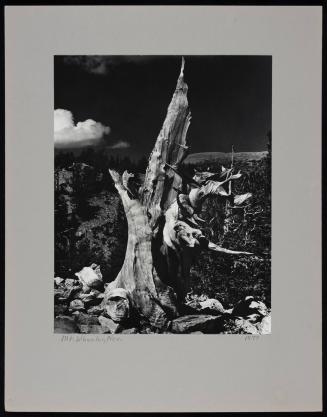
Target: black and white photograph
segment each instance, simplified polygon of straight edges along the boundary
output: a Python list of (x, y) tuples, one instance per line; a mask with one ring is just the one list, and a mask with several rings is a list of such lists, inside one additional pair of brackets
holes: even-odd
[(264, 335), (271, 333), (271, 262), (272, 56), (266, 55), (55, 55), (54, 60), (54, 224), (55, 231), (54, 276), (54, 333), (111, 334), (237, 334)]

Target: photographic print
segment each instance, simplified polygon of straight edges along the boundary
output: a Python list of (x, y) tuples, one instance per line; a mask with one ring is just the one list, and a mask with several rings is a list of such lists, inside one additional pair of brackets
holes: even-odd
[(225, 55), (143, 56), (58, 55), (54, 57), (54, 170), (55, 216), (54, 333), (115, 334), (243, 334), (263, 335), (271, 333), (271, 120), (272, 56)]

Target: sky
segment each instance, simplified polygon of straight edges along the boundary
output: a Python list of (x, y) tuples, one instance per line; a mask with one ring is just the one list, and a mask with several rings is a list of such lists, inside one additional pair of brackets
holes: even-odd
[[(127, 156), (136, 159), (149, 155), (162, 126), (180, 72), (181, 56), (54, 56), (54, 139), (55, 149), (62, 151), (79, 150), (89, 146), (102, 149), (109, 154)], [(271, 56), (186, 56), (185, 60), (184, 79), (188, 86), (188, 99), (192, 117), (187, 137), (190, 153), (205, 152), (229, 152), (233, 143), (236, 152), (266, 150), (267, 134), (271, 127), (271, 110), (272, 64)]]

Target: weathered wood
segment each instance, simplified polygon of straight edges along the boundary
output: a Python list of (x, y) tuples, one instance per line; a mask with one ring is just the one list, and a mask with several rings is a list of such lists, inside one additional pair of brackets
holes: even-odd
[(149, 159), (148, 167), (146, 171), (145, 179), (140, 191), (140, 201), (146, 207), (149, 217), (151, 226), (153, 227), (162, 213), (169, 207), (176, 197), (176, 190), (181, 184), (181, 178), (169, 165), (174, 168), (178, 165), (183, 158), (187, 150), (186, 141), (186, 135), (190, 124), (191, 114), (189, 110), (187, 96), (188, 87), (184, 80), (184, 60), (183, 58), (181, 71), (177, 83), (176, 88), (169, 106), (165, 120)]
[(141, 204), (139, 200), (130, 198), (120, 176), (117, 172), (110, 170), (115, 186), (121, 197), (126, 215), (128, 226), (128, 239), (125, 259), (122, 267), (115, 281), (108, 286), (106, 291), (107, 295), (102, 303), (106, 304), (111, 291), (113, 288), (124, 288), (129, 292), (133, 307), (149, 320), (154, 327), (164, 328), (168, 322), (169, 318), (168, 310), (171, 316), (177, 316), (176, 301), (176, 297), (173, 289), (168, 287), (162, 283), (154, 270), (151, 246), (152, 242), (152, 233), (145, 207)]
[(208, 249), (235, 254), (245, 254), (245, 252), (237, 252), (222, 248), (208, 241), (202, 233), (200, 225), (204, 222), (199, 216), (204, 199), (210, 195), (231, 198), (231, 194), (223, 187), (239, 177), (241, 173), (233, 174), (232, 169), (218, 174), (202, 175), (198, 173), (191, 179), (179, 171), (179, 165), (183, 160), (188, 150), (186, 143), (186, 136), (190, 123), (191, 116), (187, 98), (188, 87), (184, 81), (184, 58), (183, 60), (180, 75), (164, 122), (150, 157), (143, 183), (137, 192), (132, 191), (129, 182), (133, 175), (125, 171), (122, 176), (114, 170), (109, 171), (122, 201), (128, 225), (128, 239), (124, 263), (117, 277), (106, 289), (106, 294), (100, 307), (104, 309), (113, 289), (121, 288), (127, 291), (132, 308), (153, 326), (163, 330), (167, 329), (170, 321), (178, 317), (180, 304), (186, 293), (188, 285), (190, 268), (195, 256), (203, 249)]

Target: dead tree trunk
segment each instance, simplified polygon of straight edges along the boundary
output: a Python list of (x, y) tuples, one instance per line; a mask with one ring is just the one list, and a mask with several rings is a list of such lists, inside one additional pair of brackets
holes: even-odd
[(130, 191), (129, 182), (133, 175), (125, 171), (122, 176), (110, 169), (115, 186), (122, 200), (128, 224), (128, 241), (124, 263), (116, 279), (107, 287), (106, 295), (114, 288), (123, 288), (128, 291), (132, 305), (151, 325), (163, 330), (170, 320), (179, 315), (179, 306), (186, 292), (192, 259), (203, 249), (225, 252), (233, 254), (245, 253), (224, 249), (208, 241), (200, 230), (203, 220), (199, 217), (204, 199), (211, 195), (232, 198), (237, 202), (250, 197), (234, 196), (224, 188), (233, 180), (239, 178), (241, 174), (233, 174), (232, 170), (227, 170), (220, 173), (198, 173), (192, 178), (187, 178), (180, 172), (179, 167), (187, 152), (186, 137), (191, 118), (187, 97), (188, 88), (184, 80), (184, 58), (183, 60), (180, 75), (164, 122), (150, 157), (143, 184), (135, 195)]

